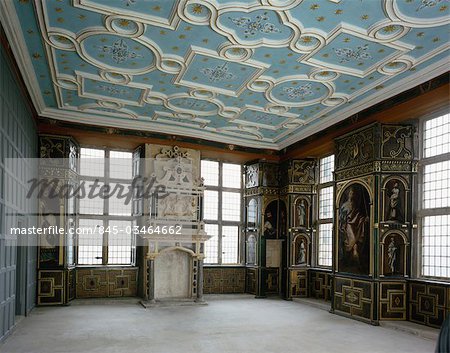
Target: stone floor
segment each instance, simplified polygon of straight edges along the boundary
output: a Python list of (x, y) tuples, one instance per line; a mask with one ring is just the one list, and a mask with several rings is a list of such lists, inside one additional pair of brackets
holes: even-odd
[(434, 340), (425, 339), (405, 332), (382, 327), (377, 327), (328, 313), (307, 303), (285, 301), (274, 299), (255, 299), (250, 296), (231, 296), (207, 297), (209, 306), (186, 306), (145, 309), (135, 300), (106, 301), (98, 300), (79, 302), (67, 307), (42, 307), (34, 309), (29, 317), (23, 320), (0, 348), (0, 352), (11, 353), (95, 353), (135, 353), (166, 352), (203, 353), (228, 352), (232, 353), (269, 352), (285, 353), (314, 352), (434, 352)]

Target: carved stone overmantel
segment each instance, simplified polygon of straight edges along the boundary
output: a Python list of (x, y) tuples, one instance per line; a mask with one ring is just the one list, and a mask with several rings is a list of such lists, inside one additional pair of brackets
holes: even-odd
[(201, 207), (204, 189), (203, 182), (200, 176), (200, 151), (172, 146), (146, 145), (144, 175), (150, 183), (146, 188), (150, 197), (144, 204), (144, 214), (139, 221), (146, 231), (141, 236), (145, 245), (142, 264), (145, 269), (143, 278), (144, 282), (144, 306), (153, 306), (162, 301), (178, 302), (182, 301), (203, 302), (203, 272), (204, 244), (210, 237), (205, 233)]

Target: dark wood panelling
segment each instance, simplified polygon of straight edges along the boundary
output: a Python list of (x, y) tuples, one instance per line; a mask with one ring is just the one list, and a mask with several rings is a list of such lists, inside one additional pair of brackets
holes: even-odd
[(263, 274), (263, 293), (271, 295), (274, 294), (279, 294), (280, 290), (280, 272), (279, 268), (262, 268), (261, 270)]
[(204, 294), (220, 294), (241, 293), (245, 292), (245, 267), (233, 267), (229, 268), (223, 267), (204, 267)]
[(406, 281), (401, 282), (380, 282), (379, 297), (379, 316), (380, 320), (406, 320), (407, 304)]
[(369, 281), (359, 279), (335, 277), (334, 288), (334, 310), (338, 311), (359, 319), (372, 321), (373, 319), (374, 283)]
[(416, 282), (411, 282), (409, 286), (409, 320), (418, 323), (434, 327), (440, 327), (442, 324), (450, 308), (448, 306), (450, 285), (434, 283)]
[(257, 275), (258, 269), (256, 268), (246, 268), (245, 288), (245, 292), (248, 293), (256, 295), (257, 293)]
[(308, 295), (308, 276), (307, 269), (300, 269), (296, 270), (290, 270), (290, 286), (291, 294), (290, 292), (291, 297), (307, 297)]
[(66, 272), (65, 270), (39, 270), (38, 273), (38, 305), (61, 305), (65, 303), (65, 294)]
[(318, 299), (322, 299), (326, 301), (331, 301), (331, 296), (332, 274), (328, 272), (316, 271), (312, 270), (308, 270), (309, 276), (309, 287), (310, 291), (309, 292), (311, 297)]
[(67, 282), (68, 284), (67, 289), (68, 287), (67, 294), (67, 302), (71, 301), (71, 300), (75, 299), (76, 295), (76, 271), (73, 267), (73, 269), (69, 269), (67, 273)]
[(137, 280), (138, 268), (107, 268), (85, 269), (78, 268), (76, 271), (76, 298), (90, 298), (113, 297), (128, 297), (137, 295)]

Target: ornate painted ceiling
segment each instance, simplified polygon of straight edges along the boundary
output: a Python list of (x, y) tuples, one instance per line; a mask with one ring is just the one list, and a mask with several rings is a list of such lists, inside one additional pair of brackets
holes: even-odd
[(176, 134), (253, 147), (281, 149), (361, 110), (448, 70), (449, 0), (263, 0), (257, 1), (209, 0), (1, 0), (0, 17), (37, 110), (41, 116), (84, 123)]

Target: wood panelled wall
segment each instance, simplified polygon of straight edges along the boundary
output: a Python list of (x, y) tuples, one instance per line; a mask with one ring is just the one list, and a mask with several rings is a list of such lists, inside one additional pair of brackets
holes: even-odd
[(204, 267), (204, 294), (218, 294), (245, 293), (245, 267), (219, 267)]
[[(34, 177), (34, 172), (24, 160), (24, 158), (37, 158), (37, 138), (36, 129), (32, 117), (32, 113), (21, 93), (4, 48), (0, 46), (0, 341), (7, 334), (15, 324), (15, 315), (26, 315), (35, 306), (36, 289), (37, 247), (16, 246), (17, 244), (6, 241), (6, 236), (10, 234), (10, 227), (16, 227), (20, 224), (29, 228), (37, 224), (23, 224), (27, 221), (20, 215), (35, 214), (37, 209), (36, 200), (26, 199), (28, 180)], [(7, 161), (10, 157), (25, 162), (12, 164)]]
[(138, 268), (134, 267), (127, 267), (121, 268), (112, 267), (110, 268), (77, 268), (75, 271), (76, 275), (76, 298), (96, 298), (119, 297), (130, 297), (137, 296), (137, 288)]
[(331, 292), (333, 277), (330, 271), (318, 269), (313, 271), (312, 269), (308, 271), (309, 281), (309, 296), (313, 298), (320, 299), (327, 301), (331, 301)]

